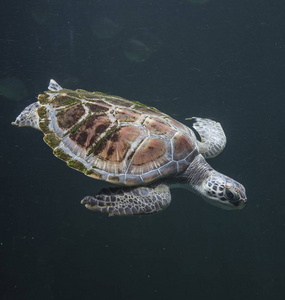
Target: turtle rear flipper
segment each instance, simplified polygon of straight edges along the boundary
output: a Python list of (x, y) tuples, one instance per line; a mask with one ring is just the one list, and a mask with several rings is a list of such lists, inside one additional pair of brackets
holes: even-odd
[(51, 79), (50, 80), (48, 88), (50, 91), (59, 91), (63, 89), (55, 80)]
[(39, 125), (39, 117), (37, 111), (38, 107), (39, 109), (40, 103), (38, 102), (34, 102), (25, 108), (16, 119), (15, 122), (12, 122), (12, 125), (15, 125), (19, 127), (32, 127), (36, 129), (40, 130)]
[(222, 152), (226, 145), (226, 137), (222, 127), (220, 123), (209, 119), (193, 117), (185, 120), (194, 120), (195, 122), (193, 125), (194, 129), (197, 131), (201, 138), (201, 142), (198, 141), (198, 145), (201, 153), (205, 158), (211, 158), (216, 156)]
[(171, 194), (168, 185), (161, 183), (157, 183), (148, 186), (132, 187), (120, 187), (104, 188), (96, 195), (94, 197), (90, 196), (86, 196), (81, 202), (87, 208), (91, 210), (108, 213), (110, 216), (119, 215), (139, 215), (156, 213), (166, 208), (171, 203)]

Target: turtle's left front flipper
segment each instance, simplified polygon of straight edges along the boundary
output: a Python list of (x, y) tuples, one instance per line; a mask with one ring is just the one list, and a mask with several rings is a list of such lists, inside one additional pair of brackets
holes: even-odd
[(221, 124), (212, 120), (203, 118), (192, 117), (185, 120), (194, 120), (193, 128), (197, 131), (201, 138), (201, 142), (197, 141), (199, 148), (201, 154), (206, 158), (211, 158), (216, 156), (222, 152), (226, 145), (226, 137)]
[(168, 185), (161, 183), (156, 183), (148, 186), (132, 187), (120, 187), (104, 188), (96, 195), (94, 197), (90, 196), (86, 196), (81, 202), (87, 208), (91, 210), (107, 213), (111, 216), (116, 215), (139, 215), (156, 213), (166, 208), (171, 203), (171, 195)]

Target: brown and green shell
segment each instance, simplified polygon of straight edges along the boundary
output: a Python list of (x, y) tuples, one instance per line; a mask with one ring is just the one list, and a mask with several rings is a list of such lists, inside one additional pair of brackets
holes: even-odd
[(134, 101), (130, 101), (120, 97), (108, 95), (98, 92), (89, 92), (82, 90), (71, 90), (63, 89), (59, 91), (49, 91), (39, 95), (38, 99), (41, 105), (38, 109), (38, 114), (40, 119), (39, 126), (45, 135), (44, 140), (53, 150), (54, 155), (63, 160), (71, 167), (93, 178), (104, 180), (117, 184), (128, 185), (136, 185), (145, 184), (167, 176), (175, 176), (184, 172), (193, 158), (196, 147), (196, 140), (192, 131), (186, 126), (155, 109)]

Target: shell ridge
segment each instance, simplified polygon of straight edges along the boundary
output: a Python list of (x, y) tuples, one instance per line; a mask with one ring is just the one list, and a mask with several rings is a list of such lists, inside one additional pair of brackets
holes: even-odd
[(138, 142), (135, 146), (133, 150), (132, 147), (131, 147), (127, 153), (128, 154), (130, 155), (125, 157), (129, 157), (131, 154), (132, 156), (128, 164), (126, 169), (125, 174), (128, 174), (130, 166), (132, 165), (133, 158), (137, 150), (143, 142), (144, 140), (143, 136), (140, 140), (138, 138), (137, 140)]

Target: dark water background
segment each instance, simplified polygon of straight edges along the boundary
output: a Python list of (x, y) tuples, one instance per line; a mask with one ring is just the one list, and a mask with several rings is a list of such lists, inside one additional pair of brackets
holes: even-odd
[[(285, 299), (285, 270), (284, 137), (285, 83), (285, 1), (259, 0), (211, 0), (198, 3), (185, 0), (111, 0), (75, 1), (59, 0), (9, 1), (0, 3), (0, 102), (1, 142), (0, 251), (0, 299), (103, 299)], [(172, 205), (162, 213), (146, 217), (112, 218), (86, 210), (79, 202), (87, 194), (94, 194), (105, 184), (86, 177), (68, 167), (61, 161), (53, 157), (51, 149), (42, 141), (42, 133), (28, 128), (20, 129), (9, 125), (24, 107), (33, 102), (38, 94), (47, 89), (49, 78), (54, 78), (64, 87), (98, 90), (140, 101), (164, 111), (183, 123), (186, 117), (196, 116), (207, 117), (221, 121), (229, 141), (224, 152), (210, 162), (213, 167), (243, 183), (247, 188), (248, 204), (243, 211), (224, 211), (207, 204), (197, 196), (182, 190), (174, 190)]]

